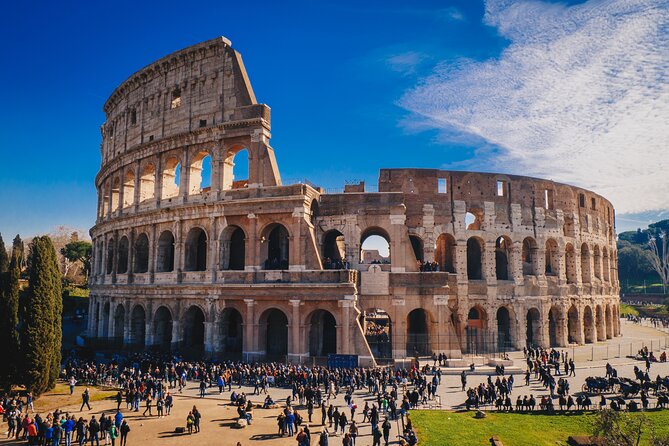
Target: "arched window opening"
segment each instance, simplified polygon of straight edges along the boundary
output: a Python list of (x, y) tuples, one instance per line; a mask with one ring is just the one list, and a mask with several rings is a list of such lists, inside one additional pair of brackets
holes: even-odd
[(551, 307), (549, 314), (549, 343), (550, 347), (558, 347), (558, 340), (557, 315), (557, 311), (555, 307)]
[(142, 233), (137, 238), (135, 242), (134, 251), (134, 273), (144, 273), (148, 272), (149, 260), (149, 242), (148, 238), (146, 234)]
[(600, 251), (599, 246), (595, 246), (593, 251), (594, 253), (593, 257), (594, 263), (594, 277), (601, 280), (601, 255)]
[(481, 230), (483, 225), (483, 212), (481, 209), (473, 208), (466, 212), (465, 217), (465, 226), (466, 230)]
[(437, 239), (435, 250), (435, 259), (439, 266), (439, 270), (451, 273), (455, 273), (456, 271), (455, 267), (456, 261), (455, 239), (452, 235), (443, 233)]
[(476, 305), (470, 309), (468, 313), (466, 332), (466, 348), (468, 353), (473, 354), (486, 353), (486, 338), (485, 334), (487, 329), (487, 317), (484, 310)]
[(164, 351), (170, 351), (172, 340), (173, 318), (169, 309), (162, 305), (156, 312), (154, 316), (154, 344), (157, 349)]
[(211, 157), (207, 151), (199, 151), (194, 157), (189, 169), (189, 195), (196, 195), (208, 192), (211, 187), (211, 182), (212, 164)]
[(431, 353), (431, 348), (429, 336), (428, 319), (427, 312), (423, 309), (415, 309), (408, 314), (407, 319), (407, 341), (406, 350), (407, 354), (416, 357), (430, 355)]
[(271, 309), (264, 312), (259, 320), (260, 328), (260, 338), (261, 344), (268, 360), (281, 360), (287, 354), (288, 348), (288, 319), (284, 312), (278, 309)]
[(162, 188), (161, 199), (168, 199), (176, 197), (179, 195), (181, 162), (175, 157), (170, 157), (165, 162), (162, 175)]
[(310, 356), (315, 356), (319, 357), (337, 353), (336, 321), (334, 317), (329, 311), (323, 310), (317, 310), (310, 316), (309, 333), (309, 350)]
[(364, 311), (363, 319), (363, 327), (366, 339), (375, 358), (378, 361), (384, 362), (392, 360), (392, 325), (390, 315), (384, 310), (375, 308)]
[(224, 161), (223, 172), (223, 189), (225, 190), (243, 188), (248, 187), (249, 171), (249, 153), (247, 149), (244, 148), (240, 150), (228, 152), (228, 155)]
[(390, 239), (386, 232), (379, 228), (368, 228), (363, 234), (361, 238), (361, 242), (360, 263), (367, 264), (391, 264)]
[(243, 325), (241, 313), (237, 310), (233, 308), (225, 308), (222, 313), (220, 328), (221, 343), (223, 356), (227, 359), (238, 359), (241, 355), (243, 343)]
[(115, 212), (119, 209), (120, 186), (120, 179), (117, 177), (115, 177), (112, 182), (111, 195), (111, 212)]
[(534, 239), (528, 237), (523, 240), (522, 251), (522, 266), (524, 275), (536, 275), (536, 259), (537, 245)]
[(572, 244), (567, 244), (565, 250), (565, 257), (566, 269), (567, 283), (572, 284), (577, 284), (576, 262), (575, 250)]
[(204, 350), (205, 317), (203, 312), (198, 306), (191, 306), (186, 312), (184, 316), (183, 341), (182, 343), (184, 356), (192, 358), (200, 358)]
[(495, 248), (496, 274), (497, 280), (508, 280), (511, 278), (510, 265), (509, 261), (510, 257), (511, 241), (503, 236), (498, 238), (497, 237)]
[(205, 271), (207, 267), (207, 235), (205, 231), (198, 227), (193, 227), (188, 233), (185, 249), (185, 271)]
[(110, 239), (107, 243), (106, 267), (106, 274), (112, 274), (113, 269), (114, 257), (114, 240)]
[(483, 279), (483, 274), (482, 261), (483, 257), (482, 252), (483, 252), (482, 245), (479, 239), (473, 237), (468, 239), (467, 244), (467, 272), (469, 280), (479, 280)]
[(312, 225), (316, 225), (316, 221), (320, 214), (320, 207), (318, 202), (319, 201), (315, 199), (311, 201), (309, 212), (309, 219)]
[(264, 269), (269, 270), (285, 270), (289, 268), (289, 235), (287, 230), (282, 224), (272, 224), (265, 229), (265, 235), (261, 239), (262, 244), (261, 249), (265, 254)]
[(229, 226), (221, 233), (220, 254), (220, 266), (221, 270), (244, 270), (245, 266), (245, 235), (243, 230), (237, 226)]
[(140, 202), (144, 202), (151, 199), (155, 198), (155, 166), (152, 164), (147, 164), (144, 168), (141, 174), (139, 187), (140, 189)]
[(126, 208), (134, 204), (135, 194), (135, 176), (133, 170), (128, 170), (125, 175), (124, 179), (123, 188), (123, 208)]
[(545, 252), (545, 275), (556, 276), (559, 274), (559, 254), (557, 242), (553, 239), (549, 239), (546, 241)]
[(130, 339), (130, 344), (137, 348), (143, 348), (145, 345), (145, 338), (146, 316), (144, 308), (140, 305), (136, 305), (133, 309), (131, 316)]
[(610, 282), (610, 266), (608, 250), (605, 248), (603, 248), (602, 255), (602, 270), (603, 274), (602, 274), (604, 282)]
[(424, 247), (423, 242), (421, 238), (415, 235), (410, 235), (409, 237), (414, 255), (418, 264), (422, 265), (424, 261)]
[(116, 270), (118, 274), (124, 274), (128, 272), (129, 243), (128, 238), (124, 236), (120, 239), (118, 247), (117, 264), (117, 270)]
[(511, 329), (511, 319), (509, 311), (506, 307), (500, 307), (497, 312), (496, 319), (497, 317), (497, 338), (498, 350), (501, 352), (509, 351), (513, 349), (513, 341)]
[(162, 232), (158, 240), (157, 263), (156, 268), (157, 272), (170, 272), (174, 270), (174, 258), (175, 240), (171, 231), (166, 230)]
[(530, 308), (527, 313), (526, 342), (528, 347), (534, 347), (541, 344), (541, 317), (538, 309), (534, 308)]
[(591, 269), (590, 265), (591, 265), (590, 253), (589, 248), (587, 244), (583, 243), (581, 247), (581, 267), (582, 283), (591, 283)]
[(345, 241), (344, 236), (340, 231), (332, 230), (326, 233), (323, 238), (323, 265), (325, 269), (345, 269), (344, 261), (346, 257), (345, 250)]
[(580, 321), (578, 311), (576, 307), (573, 304), (568, 311), (568, 343), (580, 343), (581, 340), (580, 335)]

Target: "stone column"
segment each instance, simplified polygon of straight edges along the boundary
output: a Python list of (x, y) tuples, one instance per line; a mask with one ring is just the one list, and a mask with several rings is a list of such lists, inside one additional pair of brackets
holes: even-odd
[(456, 242), (455, 251), (456, 274), (458, 283), (467, 283), (468, 279), (467, 274), (467, 239), (463, 240), (459, 240)]
[(512, 277), (516, 286), (521, 286), (524, 282), (524, 278), (522, 264), (522, 242), (516, 241), (517, 242), (512, 242), (512, 246), (510, 250), (511, 256), (511, 269)]
[(183, 153), (181, 161), (181, 169), (180, 176), (179, 193), (178, 198), (183, 202), (187, 201), (190, 190), (190, 170), (189, 147), (187, 146), (183, 148)]
[[(391, 272), (405, 272), (407, 263), (405, 252), (404, 240), (407, 238), (405, 233), (406, 229), (405, 225), (406, 219), (406, 214), (391, 213), (389, 217), (391, 226), (390, 243), (391, 265)], [(391, 210), (391, 212), (398, 212), (398, 210)]]
[(255, 305), (256, 303), (254, 299), (244, 299), (246, 306), (246, 314), (244, 318), (244, 326), (243, 349), (245, 358), (250, 361), (254, 360), (258, 350), (258, 341), (255, 335), (256, 321), (254, 313)]
[(341, 302), (342, 308), (341, 336), (337, 347), (337, 351), (347, 355), (351, 353), (351, 319), (350, 309), (353, 304), (354, 296), (345, 296)]
[(262, 264), (263, 260), (260, 255), (260, 243), (258, 243), (257, 224), (257, 216), (253, 213), (249, 213), (247, 217), (249, 225), (248, 231), (246, 235), (245, 246), (245, 270), (249, 271), (253, 271), (262, 269)]
[(131, 330), (131, 311), (128, 299), (125, 299), (123, 303), (124, 309), (124, 319), (123, 342), (124, 346), (129, 344), (131, 340), (130, 338)]
[(302, 349), (300, 343), (300, 314), (299, 309), (301, 302), (299, 299), (290, 299), (289, 302), (292, 308), (291, 322), (289, 328), (289, 334), (288, 357), (292, 356), (294, 360), (299, 361), (300, 359)]
[(153, 307), (153, 302), (149, 301), (146, 305), (145, 331), (145, 336), (144, 343), (146, 348), (150, 347), (154, 344), (153, 333), (153, 318), (154, 314)]
[(141, 161), (137, 160), (134, 167), (135, 176), (134, 179), (134, 201), (133, 203), (135, 212), (139, 211), (139, 205), (141, 198), (141, 174), (140, 165)]
[(484, 251), (482, 257), (483, 266), (482, 264), (483, 277), (489, 285), (493, 285), (497, 283), (496, 274), (495, 244), (495, 241), (486, 241), (484, 245)]
[(158, 244), (157, 235), (157, 225), (152, 223), (150, 233), (149, 253), (148, 262), (149, 282), (154, 284), (156, 267), (157, 251)]
[(162, 181), (163, 183), (162, 166), (163, 162), (162, 157), (159, 156), (156, 161), (155, 166), (155, 177), (154, 192), (154, 196), (156, 207), (160, 207), (160, 203), (162, 198)]
[(182, 340), (181, 338), (180, 321), (176, 316), (172, 323), (172, 329), (171, 350), (177, 350)]

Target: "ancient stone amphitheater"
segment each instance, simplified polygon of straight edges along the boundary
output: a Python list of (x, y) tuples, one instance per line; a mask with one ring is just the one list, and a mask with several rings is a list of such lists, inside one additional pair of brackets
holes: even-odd
[[(358, 355), (362, 364), (443, 352), (456, 359), (464, 354), (489, 354), (530, 345), (561, 346), (604, 341), (619, 335), (619, 291), (613, 208), (610, 202), (591, 191), (545, 180), (510, 175), (426, 169), (382, 169), (374, 192), (366, 191), (364, 183), (347, 185), (335, 194), (306, 181), (283, 184), (270, 140), (270, 107), (257, 103), (241, 57), (223, 37), (180, 50), (143, 68), (120, 85), (105, 103), (106, 122), (102, 126), (101, 167), (96, 179), (99, 200), (96, 225), (91, 229), (94, 250), (88, 335), (92, 343), (142, 349), (155, 348), (208, 357), (256, 359), (272, 358), (312, 362), (333, 353)], [(365, 246), (369, 238), (378, 240), (375, 249)], [(248, 174), (236, 172), (248, 162)]]

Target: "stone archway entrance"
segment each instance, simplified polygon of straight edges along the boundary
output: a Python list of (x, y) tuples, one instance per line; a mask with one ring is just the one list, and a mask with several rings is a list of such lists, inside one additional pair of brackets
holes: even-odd
[(221, 338), (220, 344), (222, 356), (229, 359), (239, 359), (241, 356), (243, 344), (243, 322), (241, 313), (237, 310), (233, 308), (227, 308), (223, 310), (221, 317), (220, 330), (219, 334)]
[(282, 360), (288, 351), (288, 319), (284, 312), (278, 309), (269, 309), (263, 313), (259, 321), (261, 330), (260, 337), (262, 347), (268, 360)]
[(182, 346), (182, 350), (185, 357), (198, 358), (202, 356), (204, 352), (204, 328), (205, 316), (202, 310), (197, 306), (191, 306), (185, 313), (183, 322), (184, 326), (183, 331)]
[(429, 336), (428, 321), (428, 313), (423, 309), (415, 309), (407, 315), (407, 339), (406, 350), (407, 356), (426, 356), (431, 355), (431, 348)]
[(335, 318), (329, 311), (323, 310), (315, 310), (309, 319), (309, 354), (316, 357), (325, 356), (329, 354), (335, 354), (337, 351), (337, 343), (336, 322)]
[(168, 351), (171, 349), (173, 320), (170, 310), (166, 306), (162, 306), (156, 310), (154, 317), (154, 344), (157, 349), (164, 351)]
[(501, 352), (509, 351), (513, 349), (513, 339), (511, 329), (511, 319), (509, 311), (506, 307), (500, 307), (497, 312), (496, 318), (497, 320), (497, 340), (498, 350)]
[(541, 319), (539, 310), (535, 308), (528, 309), (527, 315), (526, 340), (527, 346), (530, 347), (541, 345), (542, 341), (541, 330)]

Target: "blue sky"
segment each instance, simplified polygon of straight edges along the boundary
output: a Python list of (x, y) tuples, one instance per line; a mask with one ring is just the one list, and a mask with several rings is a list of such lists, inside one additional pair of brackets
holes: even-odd
[[(619, 229), (640, 226), (669, 208), (665, 162), (655, 161), (667, 139), (667, 84), (667, 11), (666, 1), (602, 0), (563, 3), (497, 0), (486, 3), (466, 0), (431, 2), (348, 1), (328, 2), (163, 2), (152, 4), (141, 2), (12, 2), (3, 8), (0, 45), (5, 62), (0, 78), (3, 89), (0, 112), (0, 231), (7, 240), (17, 232), (25, 236), (47, 232), (59, 224), (87, 230), (94, 222), (96, 200), (93, 182), (100, 163), (100, 125), (105, 121), (101, 108), (111, 91), (133, 72), (170, 52), (223, 34), (243, 56), (258, 100), (272, 107), (272, 140), (283, 179), (307, 178), (328, 188), (342, 187), (344, 181), (361, 179), (375, 185), (379, 167), (437, 167), (533, 174), (587, 186), (613, 199), (614, 205), (629, 215), (618, 218)], [(621, 172), (607, 163), (626, 165), (645, 156), (650, 162), (632, 166), (648, 177), (631, 196), (615, 180)], [(624, 67), (593, 63), (603, 57), (623, 61), (642, 75), (627, 76)], [(625, 136), (618, 148), (610, 138), (636, 132), (636, 146), (631, 149)], [(591, 97), (582, 94), (612, 83), (617, 88)], [(565, 106), (564, 95), (583, 99), (574, 110)], [(592, 46), (587, 40), (609, 36), (609, 46)], [(539, 70), (533, 60), (558, 68), (553, 72)], [(546, 89), (530, 81), (544, 75)], [(600, 148), (576, 158), (584, 146)], [(638, 177), (619, 179), (637, 188)], [(601, 121), (589, 122), (588, 115), (604, 116)], [(585, 136), (575, 141), (566, 137), (575, 133)], [(590, 161), (596, 164), (588, 171), (581, 167)], [(637, 128), (621, 117), (631, 115)], [(641, 56), (633, 54), (639, 46), (645, 49)], [(624, 73), (618, 84), (610, 79)], [(560, 58), (574, 50), (574, 57)]]

